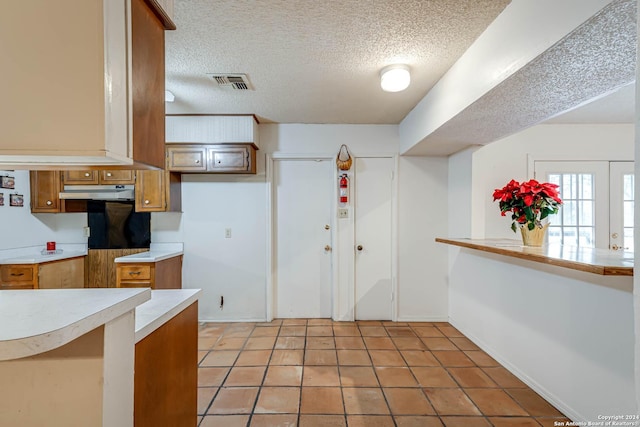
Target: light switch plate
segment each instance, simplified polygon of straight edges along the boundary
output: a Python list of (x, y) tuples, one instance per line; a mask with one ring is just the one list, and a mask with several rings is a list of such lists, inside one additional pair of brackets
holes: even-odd
[(349, 216), (349, 209), (347, 208), (339, 208), (338, 211), (338, 217), (341, 218), (348, 218)]
[(231, 228), (226, 228), (225, 231), (225, 238), (231, 238), (232, 232)]

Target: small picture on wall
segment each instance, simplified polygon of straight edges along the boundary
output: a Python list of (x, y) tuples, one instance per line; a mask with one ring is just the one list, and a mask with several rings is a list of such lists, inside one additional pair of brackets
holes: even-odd
[(23, 200), (23, 195), (19, 194), (10, 194), (10, 206), (23, 207), (24, 199)]
[(0, 193), (0, 206), (4, 206), (4, 193)]
[(15, 178), (10, 176), (0, 176), (0, 188), (13, 189), (15, 188)]

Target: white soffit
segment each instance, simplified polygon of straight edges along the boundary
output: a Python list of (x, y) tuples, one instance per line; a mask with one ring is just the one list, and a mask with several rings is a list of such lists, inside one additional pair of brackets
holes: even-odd
[(636, 27), (636, 0), (615, 0), (567, 36), (499, 84), (404, 153), (408, 155), (448, 155), (472, 145), (484, 145), (525, 129), (614, 91), (635, 81), (637, 32)]
[[(166, 32), (166, 88), (175, 94), (175, 102), (167, 105), (167, 114), (255, 114), (262, 122), (299, 123), (398, 124), (512, 0), (391, 0), (383, 1), (355, 0), (335, 1), (291, 0), (175, 0), (175, 20), (178, 30)], [(386, 93), (380, 89), (379, 72), (383, 67), (395, 63), (408, 64), (412, 69), (411, 86), (401, 93)], [(245, 73), (254, 87), (253, 91), (231, 91), (216, 87), (206, 73)]]

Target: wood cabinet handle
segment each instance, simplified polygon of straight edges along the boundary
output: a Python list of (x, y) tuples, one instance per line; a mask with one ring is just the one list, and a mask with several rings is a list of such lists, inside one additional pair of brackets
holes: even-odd
[(18, 276), (16, 277), (22, 276), (25, 274), (23, 273), (12, 273), (9, 275), (14, 276)]
[(87, 171), (84, 175), (85, 177), (89, 177), (90, 175), (89, 171), (88, 173)]
[(107, 175), (107, 177), (111, 177), (112, 175), (113, 174), (109, 172), (105, 175)]
[(199, 164), (200, 162), (199, 158), (198, 160), (197, 158), (195, 161), (196, 164)]
[(149, 200), (145, 200), (144, 202), (145, 204), (149, 204), (151, 202)]
[(51, 200), (47, 200), (46, 203), (47, 206), (51, 206), (52, 205), (52, 201)]
[(142, 273), (138, 271), (139, 272), (129, 272), (129, 275), (139, 275)]

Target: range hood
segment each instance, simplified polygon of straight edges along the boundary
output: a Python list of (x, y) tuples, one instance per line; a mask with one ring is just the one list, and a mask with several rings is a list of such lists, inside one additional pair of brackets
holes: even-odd
[(62, 192), (59, 193), (59, 198), (69, 200), (134, 200), (134, 185), (65, 185)]

